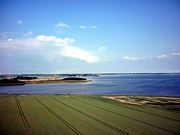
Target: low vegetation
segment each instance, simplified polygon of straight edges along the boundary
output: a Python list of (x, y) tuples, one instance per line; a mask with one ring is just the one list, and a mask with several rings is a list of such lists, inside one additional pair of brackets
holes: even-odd
[(115, 135), (115, 134), (126, 135), (176, 135), (180, 133), (180, 113), (175, 111), (167, 110), (160, 108), (152, 107), (145, 104), (143, 105), (134, 105), (126, 103), (122, 103), (118, 101), (107, 98), (102, 97), (102, 95), (73, 95), (69, 94), (65, 95), (19, 95), (1, 94), (0, 97), (0, 135), (15, 135), (26, 134), (30, 135), (32, 134), (37, 135), (44, 134), (48, 135), (63, 134), (74, 134), (95, 135), (104, 134)]
[(60, 79), (57, 77), (41, 77), (37, 78), (39, 77), (23, 76), (16, 76), (18, 77), (6, 78), (6, 77), (2, 79), (0, 79), (0, 86), (11, 85), (18, 85), (31, 84), (46, 83), (79, 83), (86, 82), (90, 82), (93, 80), (87, 80), (86, 78), (74, 77), (69, 77), (61, 79)]
[(158, 108), (160, 108), (173, 111), (180, 112), (180, 99), (179, 97), (175, 97), (161, 96), (162, 97), (156, 96), (131, 96), (121, 95), (118, 95), (114, 96), (104, 96), (102, 97), (112, 99), (118, 101), (122, 103), (132, 104), (139, 105), (146, 105)]
[(61, 79), (62, 80), (88, 80), (85, 78), (73, 77), (69, 77)]
[(9, 85), (23, 85), (26, 84), (22, 81), (17, 80), (19, 79), (13, 78), (11, 79), (0, 79), (0, 86)]

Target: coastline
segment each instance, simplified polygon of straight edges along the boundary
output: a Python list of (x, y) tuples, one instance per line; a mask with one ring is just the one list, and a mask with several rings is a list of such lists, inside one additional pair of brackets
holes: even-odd
[(9, 86), (18, 85), (33, 84), (38, 84), (53, 83), (81, 83), (90, 82), (93, 80), (89, 80), (85, 78), (65, 78), (61, 79), (58, 77), (23, 77), (19, 78), (15, 77), (17, 78), (13, 78), (7, 79), (9, 78), (1, 79), (0, 84), (0, 86)]
[(48, 83), (79, 83), (83, 82), (81, 83), (90, 82), (93, 80), (28, 80), (24, 81), (25, 83), (26, 84), (35, 84)]
[(21, 83), (6, 83), (2, 84), (4, 83), (0, 84), (0, 86), (12, 86), (21, 85), (25, 85), (25, 83), (23, 82)]

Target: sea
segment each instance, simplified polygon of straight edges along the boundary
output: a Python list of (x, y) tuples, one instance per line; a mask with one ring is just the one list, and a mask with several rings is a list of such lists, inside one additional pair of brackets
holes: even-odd
[(81, 83), (58, 83), (36, 84), (28, 84), (24, 85), (8, 86), (0, 86), (0, 93), (21, 94), (113, 94), (134, 95), (139, 95), (160, 96), (180, 96), (180, 73), (165, 73), (167, 74), (161, 73), (143, 73), (139, 74), (135, 73), (125, 73), (121, 74), (103, 74), (98, 76), (88, 77), (86, 78), (92, 80), (91, 82)]

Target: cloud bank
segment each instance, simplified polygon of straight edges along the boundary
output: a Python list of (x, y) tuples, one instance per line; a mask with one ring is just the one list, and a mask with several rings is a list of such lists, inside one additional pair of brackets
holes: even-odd
[(99, 59), (97, 56), (90, 52), (82, 49), (73, 45), (73, 43), (76, 41), (72, 38), (60, 38), (55, 36), (39, 35), (33, 38), (19, 39), (10, 39), (10, 38), (7, 40), (0, 40), (0, 48), (5, 48), (10, 49), (17, 48), (23, 48), (28, 50), (28, 49), (36, 47), (39, 52), (40, 50), (40, 53), (44, 52), (46, 54), (51, 55), (49, 56), (50, 58), (52, 54), (53, 57), (67, 57), (76, 59), (84, 61), (88, 63), (93, 63), (98, 61)]
[(83, 60), (89, 63), (93, 63), (98, 61), (98, 57), (89, 53), (90, 52), (81, 49), (77, 47), (71, 46), (66, 46), (62, 48), (61, 53), (63, 56), (71, 57), (74, 58), (78, 59)]

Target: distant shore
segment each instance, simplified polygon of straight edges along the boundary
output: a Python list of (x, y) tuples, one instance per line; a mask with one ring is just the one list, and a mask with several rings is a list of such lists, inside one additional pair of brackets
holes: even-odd
[(93, 80), (89, 80), (85, 78), (75, 77), (68, 77), (64, 78), (54, 77), (45, 76), (43, 77), (23, 77), (9, 78), (1, 79), (0, 82), (0, 86), (8, 86), (17, 85), (32, 84), (50, 83), (81, 83), (90, 82)]
[(17, 83), (1, 83), (0, 86), (8, 86), (21, 85), (25, 85), (25, 83), (24, 82), (21, 82)]
[(59, 78), (57, 77), (41, 77), (43, 78), (39, 78), (28, 80), (20, 80), (26, 83), (24, 84), (32, 84), (47, 83), (74, 83), (85, 82), (89, 82), (93, 80), (87, 80), (86, 78), (74, 77)]
[(90, 82), (93, 80), (28, 80), (24, 81), (25, 83), (26, 84), (34, 84), (47, 83), (75, 83), (86, 82)]

